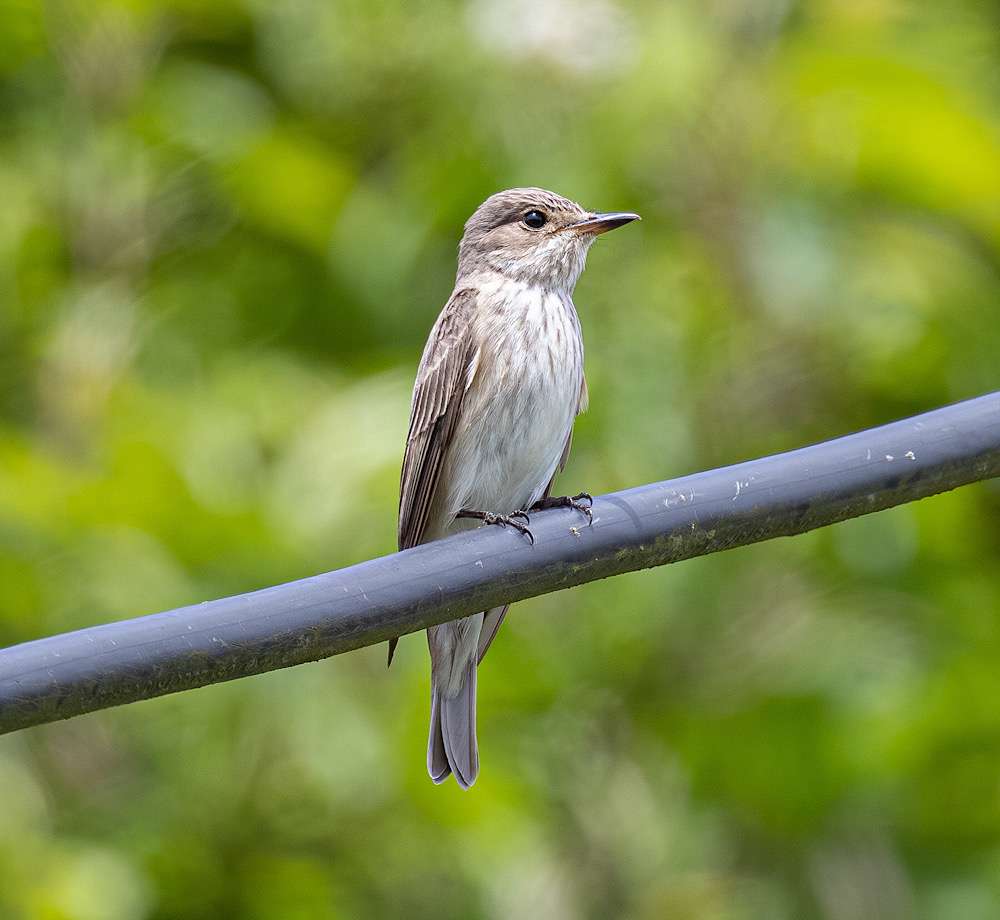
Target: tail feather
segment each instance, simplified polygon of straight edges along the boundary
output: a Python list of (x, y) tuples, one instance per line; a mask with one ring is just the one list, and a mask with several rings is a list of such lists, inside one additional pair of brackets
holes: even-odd
[(456, 695), (449, 697), (435, 686), (432, 703), (431, 728), (428, 749), (428, 770), (435, 783), (443, 781), (450, 771), (454, 773), (456, 780), (463, 789), (468, 789), (476, 782), (479, 770), (478, 748), (476, 734), (476, 664), (474, 659), (467, 664), (463, 683)]
[(440, 784), (446, 780), (451, 771), (448, 761), (442, 732), (441, 717), (440, 695), (436, 687), (432, 692), (429, 741), (428, 741), (427, 764), (428, 773), (435, 784)]

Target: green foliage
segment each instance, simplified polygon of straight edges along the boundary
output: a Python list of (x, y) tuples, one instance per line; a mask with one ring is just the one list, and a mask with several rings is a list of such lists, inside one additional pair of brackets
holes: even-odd
[[(591, 411), (580, 422), (565, 486), (603, 492), (800, 445), (997, 388), (1000, 358), (1000, 20), (992, 4), (803, 0), (799, 3), (588, 0), (105, 2), (1, 0), (0, 64), (0, 642), (6, 643), (263, 586), (392, 551), (398, 471), (412, 376), (427, 331), (450, 289), (461, 223), (488, 193), (514, 185), (545, 185), (596, 208), (639, 210), (644, 222), (598, 242), (577, 294), (588, 346)], [(387, 674), (383, 648), (0, 738), (0, 916), (14, 920), (184, 920), (360, 917), (668, 917), (683, 920), (982, 918), (1000, 915), (1000, 489), (989, 483), (815, 534), (707, 558), (517, 605), (481, 673), (482, 778), (472, 793), (431, 785), (424, 772), (428, 668), (421, 636), (405, 640)]]

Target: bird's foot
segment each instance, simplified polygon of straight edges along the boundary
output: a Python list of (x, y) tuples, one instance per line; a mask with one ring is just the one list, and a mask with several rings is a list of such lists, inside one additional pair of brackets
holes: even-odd
[(539, 511), (554, 508), (572, 508), (585, 515), (588, 520), (588, 526), (592, 526), (593, 522), (591, 507), (593, 503), (593, 497), (588, 493), (582, 492), (574, 496), (546, 497), (541, 499), (531, 506), (530, 511)]
[[(456, 518), (466, 518), (479, 520), (488, 525), (497, 525), (503, 527), (509, 526), (528, 537), (533, 546), (535, 538), (527, 525), (531, 523), (529, 516), (525, 511), (516, 511), (509, 514), (498, 514), (490, 512), (478, 511), (467, 509), (462, 509), (457, 513)], [(524, 523), (518, 520), (518, 518), (523, 519)]]

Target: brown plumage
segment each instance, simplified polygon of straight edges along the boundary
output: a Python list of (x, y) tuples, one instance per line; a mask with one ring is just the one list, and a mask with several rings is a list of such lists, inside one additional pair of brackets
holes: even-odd
[[(582, 336), (571, 294), (595, 235), (635, 219), (634, 213), (594, 214), (552, 192), (528, 188), (497, 193), (481, 205), (467, 223), (460, 247), (456, 287), (432, 329), (417, 372), (401, 478), (398, 537), (401, 550), (474, 525), (456, 516), (464, 510), (503, 515), (526, 510), (550, 492), (554, 476), (568, 457), (574, 416), (586, 407)], [(479, 772), (475, 722), (476, 670), (506, 614), (506, 605), (427, 630), (432, 663), (432, 699), (427, 771), (437, 783), (453, 772), (463, 789), (473, 785)], [(390, 641), (389, 662), (397, 640)]]

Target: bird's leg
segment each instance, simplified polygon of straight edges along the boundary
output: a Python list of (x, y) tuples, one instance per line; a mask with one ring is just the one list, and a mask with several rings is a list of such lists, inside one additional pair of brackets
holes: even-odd
[[(522, 534), (528, 537), (532, 544), (534, 544), (534, 537), (527, 525), (531, 520), (525, 511), (518, 510), (509, 514), (503, 514), (465, 509), (460, 509), (455, 518), (466, 518), (479, 520), (488, 525), (497, 525), (503, 527), (510, 526)], [(523, 518), (524, 523), (519, 522), (516, 518)]]
[(588, 493), (582, 492), (574, 496), (546, 497), (537, 501), (529, 510), (538, 511), (559, 507), (572, 508), (584, 514), (588, 519), (588, 526), (592, 526), (593, 522), (591, 507), (593, 503), (593, 497)]

